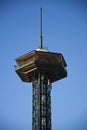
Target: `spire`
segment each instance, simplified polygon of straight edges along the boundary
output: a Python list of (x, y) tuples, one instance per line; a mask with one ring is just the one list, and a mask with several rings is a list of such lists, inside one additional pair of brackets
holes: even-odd
[(42, 8), (40, 8), (40, 49), (42, 49), (43, 48), (42, 43)]

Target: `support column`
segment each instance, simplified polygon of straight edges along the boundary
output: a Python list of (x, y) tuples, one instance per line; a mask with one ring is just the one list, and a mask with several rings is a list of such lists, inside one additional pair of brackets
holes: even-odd
[(50, 81), (47, 75), (45, 74), (38, 74), (38, 78), (35, 78), (33, 82), (32, 83), (32, 89), (33, 93), (32, 106), (33, 108), (32, 111), (33, 109), (32, 114), (32, 130), (51, 130), (51, 86)]

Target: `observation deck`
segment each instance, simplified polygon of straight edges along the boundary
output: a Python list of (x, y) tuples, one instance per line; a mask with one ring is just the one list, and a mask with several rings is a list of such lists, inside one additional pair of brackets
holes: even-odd
[(38, 73), (45, 74), (47, 74), (49, 78), (51, 83), (61, 79), (67, 76), (67, 72), (66, 69), (67, 65), (62, 54), (60, 53), (48, 52), (47, 50), (41, 49), (36, 49), (38, 50), (34, 50), (16, 59), (17, 66), (15, 66), (15, 70), (18, 75), (21, 79), (22, 81), (27, 82), (32, 82), (33, 78), (34, 77), (36, 76), (37, 78)]

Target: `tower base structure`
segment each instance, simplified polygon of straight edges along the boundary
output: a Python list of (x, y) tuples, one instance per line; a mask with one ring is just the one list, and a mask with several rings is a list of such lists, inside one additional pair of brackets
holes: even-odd
[(40, 49), (42, 50), (35, 50), (20, 57), (16, 59), (17, 65), (15, 68), (15, 70), (18, 75), (21, 79), (22, 81), (27, 82), (32, 82), (32, 130), (51, 130), (51, 83), (52, 83), (63, 78), (67, 76), (66, 65), (67, 67), (67, 65), (62, 54), (61, 53), (57, 53), (49, 52), (46, 50)]

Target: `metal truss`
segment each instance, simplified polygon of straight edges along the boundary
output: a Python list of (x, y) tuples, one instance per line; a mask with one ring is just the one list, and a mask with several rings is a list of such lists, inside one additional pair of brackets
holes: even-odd
[(51, 130), (51, 84), (49, 79), (47, 75), (45, 74), (38, 74), (38, 77), (33, 79), (35, 80), (32, 81), (32, 90), (33, 94), (32, 101), (32, 108), (33, 106), (32, 113), (32, 130)]

